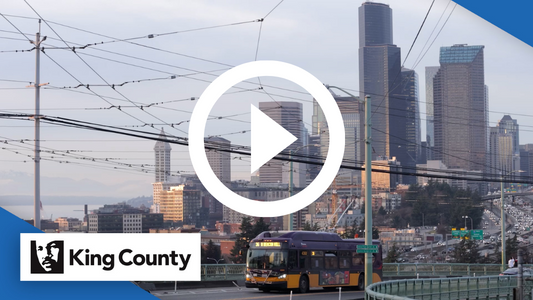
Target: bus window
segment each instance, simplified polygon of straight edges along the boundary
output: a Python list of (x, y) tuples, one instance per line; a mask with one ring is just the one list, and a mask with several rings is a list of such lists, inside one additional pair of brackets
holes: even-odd
[(338, 267), (338, 262), (337, 257), (335, 252), (326, 252), (325, 257), (325, 269), (337, 269)]
[(350, 268), (350, 261), (351, 253), (347, 251), (339, 251), (339, 268), (343, 269), (347, 269)]
[(322, 257), (311, 257), (311, 268), (314, 269), (323, 269), (324, 267), (324, 258)]
[(352, 265), (355, 266), (359, 266), (364, 264), (364, 255), (363, 253), (359, 253), (353, 252), (352, 255)]
[(288, 256), (288, 267), (289, 269), (293, 269), (298, 267), (297, 258), (297, 251), (295, 250), (290, 250)]
[(302, 269), (308, 269), (309, 267), (307, 258), (308, 256), (308, 251), (300, 251), (299, 263), (299, 267)]

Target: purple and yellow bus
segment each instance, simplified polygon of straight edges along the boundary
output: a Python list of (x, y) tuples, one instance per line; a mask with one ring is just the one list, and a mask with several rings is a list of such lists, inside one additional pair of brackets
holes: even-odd
[[(303, 293), (307, 292), (310, 288), (321, 287), (325, 289), (333, 289), (337, 287), (355, 287), (364, 288), (364, 259), (364, 253), (356, 253), (357, 245), (364, 245), (364, 239), (341, 239), (338, 234), (322, 232), (299, 231), (295, 232), (263, 232), (250, 242), (247, 257), (246, 288), (257, 288), (262, 291), (296, 289)], [(378, 246), (378, 253), (373, 254), (373, 267), (372, 282), (381, 282), (382, 274), (382, 249), (379, 240), (374, 240), (373, 244)]]

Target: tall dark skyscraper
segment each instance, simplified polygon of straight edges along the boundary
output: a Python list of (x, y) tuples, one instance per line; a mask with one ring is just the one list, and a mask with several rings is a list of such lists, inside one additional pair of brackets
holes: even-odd
[[(391, 119), (395, 120), (394, 124), (400, 124), (404, 125), (405, 131), (401, 133), (401, 137), (405, 136), (405, 141), (395, 137), (391, 137), (392, 145), (391, 147), (395, 146), (405, 147), (407, 151), (399, 151), (397, 158), (401, 163), (404, 170), (409, 171), (414, 171), (421, 155), (421, 135), (418, 93), (418, 77), (416, 72), (410, 69), (402, 68), (401, 75), (402, 79), (400, 92), (398, 98), (393, 100), (404, 104), (402, 110), (398, 111), (390, 111)], [(412, 176), (403, 176), (403, 183), (412, 184), (416, 184), (416, 177)], [(394, 141), (397, 140), (398, 145)]]
[(433, 95), (434, 97), (433, 86), (434, 78), (439, 69), (439, 66), (430, 66), (425, 68), (425, 77), (426, 99), (426, 131), (427, 153), (427, 160), (433, 160), (433, 148), (435, 143), (434, 136), (434, 112)]
[(373, 161), (379, 156), (390, 157), (396, 157), (402, 166), (411, 163), (416, 164), (416, 157), (410, 158), (407, 146), (411, 143), (407, 136), (407, 125), (414, 120), (408, 118), (408, 112), (411, 102), (406, 100), (404, 88), (410, 81), (403, 82), (401, 66), (401, 53), (400, 48), (393, 44), (392, 11), (389, 5), (365, 1), (359, 9), (359, 76), (360, 96), (370, 95), (372, 99), (372, 125)]
[(449, 168), (458, 168), (473, 171), (487, 171), (487, 160), (486, 153), (487, 149), (486, 110), (486, 101), (484, 77), (484, 46), (469, 46), (460, 44), (449, 47), (440, 47), (440, 68), (434, 78), (434, 109), (435, 159), (440, 160)]

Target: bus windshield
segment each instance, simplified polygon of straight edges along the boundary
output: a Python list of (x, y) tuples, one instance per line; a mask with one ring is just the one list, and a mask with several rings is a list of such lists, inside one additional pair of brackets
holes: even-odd
[(287, 263), (288, 251), (280, 250), (270, 250), (250, 249), (248, 252), (248, 263), (247, 267), (254, 269), (272, 269), (287, 268)]

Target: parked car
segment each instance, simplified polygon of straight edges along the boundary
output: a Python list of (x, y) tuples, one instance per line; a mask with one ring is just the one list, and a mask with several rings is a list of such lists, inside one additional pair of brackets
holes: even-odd
[[(518, 268), (509, 268), (502, 273), (501, 272), (500, 276), (510, 275), (509, 276), (517, 275), (518, 273)], [(533, 270), (528, 268), (523, 268), (523, 275), (529, 276), (533, 275)]]

